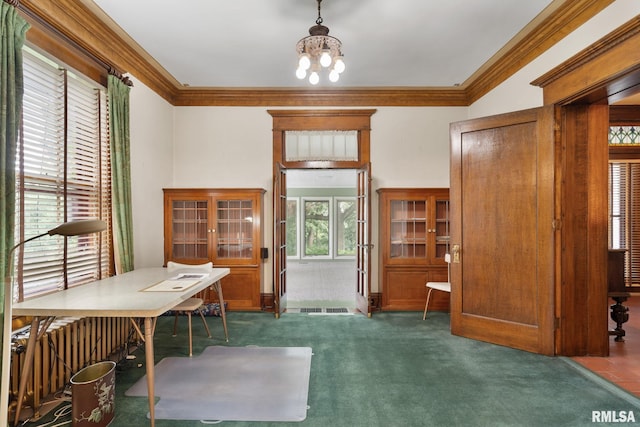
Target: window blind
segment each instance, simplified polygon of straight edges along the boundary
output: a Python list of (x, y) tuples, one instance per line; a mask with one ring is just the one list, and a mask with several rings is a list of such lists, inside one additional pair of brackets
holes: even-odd
[[(21, 240), (43, 233), (64, 222), (83, 219), (98, 218), (110, 223), (110, 172), (107, 95), (105, 89), (25, 47), (23, 54), (24, 78), (23, 119), (17, 161), (17, 190), (19, 211), (16, 234)], [(19, 256), (17, 300), (85, 283), (108, 276), (110, 271), (110, 236), (108, 230), (98, 234), (70, 237), (46, 236), (23, 245)]]
[(626, 249), (625, 260), (625, 282), (627, 286), (640, 285), (640, 163), (629, 161), (609, 161), (609, 247), (613, 249)]

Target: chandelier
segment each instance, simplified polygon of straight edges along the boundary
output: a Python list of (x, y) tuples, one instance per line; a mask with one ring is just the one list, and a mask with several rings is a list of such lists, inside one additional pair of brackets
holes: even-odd
[(317, 0), (318, 6), (318, 18), (315, 20), (316, 24), (309, 29), (309, 35), (300, 40), (296, 45), (296, 49), (298, 56), (298, 67), (296, 71), (296, 76), (300, 79), (304, 79), (309, 71), (309, 82), (315, 86), (320, 80), (319, 72), (323, 69), (329, 69), (329, 80), (336, 83), (345, 68), (342, 51), (342, 45), (339, 39), (329, 36), (329, 28), (323, 25), (323, 20), (321, 16), (321, 0)]

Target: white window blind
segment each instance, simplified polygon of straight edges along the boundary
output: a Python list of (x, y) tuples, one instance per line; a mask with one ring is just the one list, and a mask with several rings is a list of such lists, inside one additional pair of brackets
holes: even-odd
[(354, 130), (352, 131), (285, 131), (285, 159), (288, 161), (358, 161), (358, 132)]
[[(17, 235), (22, 240), (45, 232), (64, 222), (83, 219), (99, 218), (110, 224), (110, 171), (107, 97), (105, 89), (95, 83), (59, 66), (50, 60), (25, 47), (23, 52), (25, 85), (23, 107), (23, 120), (17, 160)], [(75, 237), (46, 236), (25, 244), (18, 256), (18, 286), (15, 299), (21, 299), (52, 291), (85, 283), (108, 276), (110, 272), (110, 236), (108, 230), (101, 233)]]

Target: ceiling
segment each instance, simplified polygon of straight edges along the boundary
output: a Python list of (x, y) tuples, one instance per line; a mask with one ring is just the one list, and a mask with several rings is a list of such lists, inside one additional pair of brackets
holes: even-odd
[[(452, 87), (463, 84), (501, 49), (547, 8), (563, 1), (539, 0), (516, 1), (512, 0), (324, 0), (321, 4), (322, 23), (331, 29), (329, 34), (342, 40), (346, 69), (338, 83), (330, 83), (323, 77), (318, 87)], [(304, 80), (295, 78), (296, 59), (295, 43), (306, 35), (318, 16), (317, 0), (192, 0), (181, 2), (173, 0), (81, 0), (118, 32), (131, 39), (177, 81), (190, 87), (261, 88), (301, 88), (310, 85)]]

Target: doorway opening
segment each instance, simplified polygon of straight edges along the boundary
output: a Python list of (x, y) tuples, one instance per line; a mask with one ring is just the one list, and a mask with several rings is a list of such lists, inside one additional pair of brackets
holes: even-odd
[(356, 185), (357, 173), (355, 169), (292, 169), (287, 171), (287, 213), (286, 218), (287, 240), (287, 312), (350, 314), (356, 311), (356, 301), (354, 292), (357, 268), (356, 257), (356, 201), (357, 189)]

